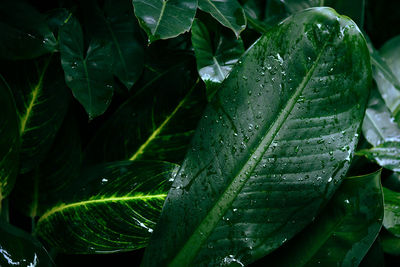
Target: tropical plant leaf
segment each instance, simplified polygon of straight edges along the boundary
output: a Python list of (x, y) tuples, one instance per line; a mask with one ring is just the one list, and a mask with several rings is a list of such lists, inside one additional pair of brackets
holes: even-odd
[(113, 94), (113, 81), (112, 68), (113, 64), (112, 49), (112, 43), (95, 39), (91, 41), (87, 50), (84, 50), (84, 42), (82, 29), (78, 20), (71, 16), (65, 24), (60, 28), (59, 39), (59, 43), (61, 55), (61, 64), (64, 70), (66, 84), (70, 87), (75, 98), (82, 104), (89, 116), (89, 118), (93, 118), (104, 113), (109, 105)]
[(374, 242), (382, 226), (383, 213), (383, 201), (382, 188), (380, 182), (381, 170), (368, 175), (346, 178), (331, 200), (321, 214), (297, 236), (281, 248), (271, 257), (266, 257), (265, 259), (271, 266), (314, 266), (318, 265), (325, 266), (358, 266)]
[(215, 32), (210, 33), (205, 24), (203, 24), (200, 20), (196, 19), (193, 24), (192, 29), (192, 44), (195, 52), (198, 72), (203, 81), (206, 82), (208, 99), (210, 100), (222, 82), (229, 74), (233, 66), (244, 52), (244, 46), (240, 36), (238, 39), (225, 33), (217, 27), (214, 28)]
[(41, 163), (51, 146), (59, 128), (62, 123), (68, 108), (69, 100), (69, 93), (64, 81), (61, 69), (58, 62), (59, 58), (56, 56), (50, 56), (34, 61), (10, 62), (6, 64), (2, 64), (0, 68), (12, 90), (17, 107), (20, 125), (19, 125), (21, 140), (20, 173), (27, 173)]
[(200, 121), (189, 150), (166, 200), (162, 214), (144, 256), (143, 266), (178, 265), (219, 265), (230, 259), (230, 254), (242, 263), (247, 264), (267, 254), (292, 237), (309, 223), (318, 211), (335, 192), (347, 170), (356, 144), (367, 101), (368, 92), (371, 81), (371, 69), (368, 50), (363, 37), (356, 25), (346, 17), (342, 17), (329, 8), (316, 8), (297, 13), (270, 31), (251, 47), (232, 71), (206, 109), (204, 117)]
[(185, 63), (178, 63), (153, 74), (154, 78), (140, 88), (140, 92), (129, 99), (107, 120), (91, 141), (85, 151), (85, 164), (121, 160), (163, 160), (178, 163), (182, 161), (186, 153), (198, 121), (201, 116), (207, 101), (203, 87), (199, 86), (197, 82), (193, 85), (194, 74)]
[(389, 232), (398, 237), (400, 237), (400, 213), (399, 209), (400, 203), (400, 193), (398, 193), (384, 187), (383, 189), (384, 197), (385, 211), (383, 223), (384, 226)]
[(365, 256), (362, 260), (359, 265), (359, 267), (381, 267), (385, 266), (384, 261), (385, 263), (384, 257), (385, 259), (384, 252), (382, 246), (380, 237), (378, 236), (366, 255)]
[(333, 8), (338, 12), (349, 17), (361, 28), (363, 28), (364, 24), (365, 10), (365, 0), (354, 0), (350, 1), (344, 0), (322, 0), (320, 1), (315, 1), (313, 2), (318, 2), (322, 5), (328, 6)]
[(52, 32), (46, 23), (44, 16), (37, 11), (34, 7), (23, 1), (17, 0), (5, 0), (0, 2), (0, 32), (2, 33), (0, 39), (0, 58), (10, 60), (32, 59), (57, 50), (57, 42)]
[(246, 22), (247, 24), (245, 13), (243, 9), (237, 0), (231, 0), (227, 1), (225, 0), (221, 1), (217, 0), (199, 0), (198, 4), (200, 9), (208, 13), (226, 27), (230, 28), (235, 34), (238, 39), (240, 34), (246, 27)]
[(177, 165), (165, 162), (147, 161), (122, 161), (95, 166), (82, 173), (82, 180), (70, 189), (75, 191), (75, 197), (71, 201), (57, 205), (43, 214), (37, 224), (36, 233), (50, 245), (66, 253), (106, 253), (138, 249), (145, 246), (158, 218), (167, 193), (176, 171)]
[(185, 32), (189, 31), (195, 16), (198, 4), (196, 0), (167, 0), (169, 1), (161, 0), (132, 0), (135, 14), (138, 19), (141, 26), (147, 34), (149, 43), (151, 43), (159, 39), (166, 39), (175, 37)]
[(1, 136), (0, 143), (0, 211), (1, 209), (1, 201), (8, 196), (12, 189), (13, 188), (18, 171), (20, 142), (19, 129), (19, 123), (17, 115), (16, 107), (13, 96), (9, 87), (4, 79), (0, 74), (0, 132)]
[(371, 160), (375, 161), (381, 166), (388, 169), (398, 172), (400, 171), (400, 141), (388, 141), (376, 146), (369, 149), (363, 149), (356, 152), (356, 155), (360, 156), (364, 156)]
[(71, 15), (72, 17), (72, 13), (68, 10), (64, 8), (57, 8), (49, 11), (45, 14), (46, 22), (50, 29), (54, 32), (58, 32), (59, 28), (65, 24), (68, 20)]
[(381, 239), (381, 242), (383, 250), (385, 253), (397, 256), (400, 256), (400, 238), (395, 236), (390, 233), (389, 233), (386, 231), (382, 231), (380, 235)]
[(113, 73), (129, 90), (137, 80), (142, 72), (144, 64), (144, 51), (143, 42), (140, 37), (139, 27), (134, 16), (130, 2), (122, 0), (115, 1), (107, 0), (102, 9), (92, 3), (88, 9), (85, 18), (88, 20), (86, 24), (89, 28), (90, 32), (95, 38), (109, 40), (112, 44), (112, 48), (114, 56)]
[(27, 233), (22, 230), (0, 220), (0, 266), (54, 266), (54, 264), (47, 252), (43, 246), (40, 242)]

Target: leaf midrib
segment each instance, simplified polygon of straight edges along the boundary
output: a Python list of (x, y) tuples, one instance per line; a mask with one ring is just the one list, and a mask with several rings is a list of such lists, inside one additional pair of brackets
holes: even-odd
[[(230, 22), (221, 12), (214, 4), (211, 0), (206, 0), (212, 7), (223, 19), (228, 26), (229, 24), (228, 28), (229, 27), (235, 32), (236, 36), (238, 36), (240, 32), (241, 31), (237, 31), (236, 29)], [(246, 16), (243, 17), (246, 19)], [(215, 17), (214, 15), (213, 17)]]
[(164, 0), (162, 6), (158, 20), (155, 28), (154, 31), (153, 35), (155, 36), (157, 32), (159, 26), (164, 14), (167, 1), (165, 0)]
[(304, 89), (311, 78), (316, 67), (328, 43), (330, 38), (328, 38), (322, 47), (314, 63), (294, 93), (265, 134), (262, 140), (255, 151), (250, 155), (248, 160), (243, 166), (236, 176), (232, 180), (210, 211), (201, 221), (174, 258), (170, 261), (169, 266), (174, 266), (189, 265), (195, 257), (202, 244), (206, 241), (221, 218), (225, 213), (246, 183), (260, 160), (291, 112)]

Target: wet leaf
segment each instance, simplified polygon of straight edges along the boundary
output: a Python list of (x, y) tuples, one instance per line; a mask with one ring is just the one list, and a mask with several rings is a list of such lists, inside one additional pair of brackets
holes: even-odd
[(112, 47), (112, 43), (95, 39), (92, 39), (87, 50), (85, 52), (83, 34), (82, 29), (78, 20), (71, 16), (65, 24), (60, 28), (59, 39), (61, 58), (61, 64), (65, 74), (65, 82), (72, 91), (73, 95), (84, 107), (90, 118), (96, 117), (104, 113), (109, 105), (113, 94), (113, 81), (112, 68), (113, 64)]
[(235, 34), (238, 39), (240, 34), (246, 27), (246, 17), (244, 11), (241, 6), (237, 0), (199, 0), (198, 4), (200, 9), (208, 13), (226, 27), (230, 28)]
[(251, 47), (232, 71), (208, 106), (197, 128), (192, 144), (170, 190), (159, 221), (144, 255), (143, 266), (219, 265), (234, 261), (248, 264), (271, 252), (306, 226), (337, 189), (349, 166), (364, 114), (371, 77), (369, 55), (364, 38), (354, 23), (346, 17), (341, 17), (330, 8), (317, 8), (298, 13), (270, 31)]
[(141, 248), (145, 246), (158, 218), (167, 193), (176, 170), (177, 165), (165, 162), (145, 161), (137, 162), (123, 161), (94, 166), (82, 173), (81, 178), (70, 190), (75, 193), (71, 200), (65, 203), (60, 203), (47, 211), (39, 218), (36, 229), (36, 234), (42, 238), (50, 245), (66, 253), (78, 253), (82, 254), (107, 253), (132, 250)]
[(363, 28), (364, 24), (365, 10), (365, 4), (366, 6), (365, 0), (354, 0), (350, 1), (346, 0), (326, 0), (322, 1), (318, 1), (323, 5), (328, 6), (333, 8), (339, 13), (345, 15), (349, 17), (361, 28)]
[(197, 0), (167, 0), (169, 1), (161, 0), (132, 0), (135, 14), (138, 19), (141, 26), (148, 35), (149, 43), (151, 43), (159, 39), (166, 39), (175, 37), (190, 30), (197, 8)]
[(383, 223), (384, 226), (389, 232), (398, 237), (400, 237), (400, 212), (399, 208), (400, 204), (400, 193), (398, 193), (384, 187), (383, 190), (384, 195), (385, 213)]
[(356, 155), (364, 156), (371, 160), (375, 161), (381, 166), (388, 169), (398, 172), (400, 171), (400, 141), (388, 141), (369, 149), (363, 149), (356, 152)]
[(200, 76), (205, 83), (206, 83), (208, 99), (212, 98), (219, 86), (229, 74), (232, 68), (239, 58), (244, 52), (244, 48), (242, 40), (223, 32), (218, 27), (212, 28), (216, 30), (210, 33), (205, 24), (196, 19), (193, 24), (192, 29), (192, 43), (196, 55), (197, 67)]

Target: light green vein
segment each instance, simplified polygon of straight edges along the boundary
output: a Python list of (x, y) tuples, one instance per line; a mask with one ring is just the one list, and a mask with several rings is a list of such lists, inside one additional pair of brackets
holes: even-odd
[(161, 21), (164, 14), (165, 9), (167, 1), (163, 1), (162, 7), (161, 10), (160, 15), (155, 28), (154, 31), (153, 35), (156, 35), (157, 31)]
[(224, 76), (223, 72), (219, 63), (215, 57), (214, 55), (213, 58), (214, 63), (217, 67), (221, 81), (224, 80), (225, 76)]

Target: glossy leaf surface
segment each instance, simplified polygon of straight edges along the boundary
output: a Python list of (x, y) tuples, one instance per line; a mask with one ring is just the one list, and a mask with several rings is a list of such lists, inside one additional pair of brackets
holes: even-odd
[(59, 58), (55, 56), (51, 56), (35, 61), (21, 61), (13, 63), (3, 64), (1, 70), (7, 78), (7, 81), (11, 88), (16, 102), (20, 125), (19, 125), (21, 140), (21, 152), (20, 173), (26, 173), (36, 167), (43, 159), (50, 148), (67, 111), (70, 95), (64, 81), (62, 71), (59, 65)]
[(59, 35), (59, 43), (61, 55), (61, 64), (64, 70), (66, 84), (70, 87), (75, 98), (82, 104), (89, 116), (89, 118), (93, 118), (104, 113), (111, 101), (113, 94), (113, 79), (112, 70), (113, 62), (112, 43), (104, 41), (99, 41), (95, 39), (91, 41), (87, 50), (85, 52), (83, 34), (82, 29), (78, 20), (71, 16), (65, 24), (61, 27)]
[(205, 24), (203, 24), (200, 20), (196, 19), (193, 24), (192, 29), (192, 44), (195, 52), (198, 72), (203, 81), (206, 82), (208, 98), (211, 99), (218, 87), (229, 74), (232, 68), (239, 58), (244, 52), (244, 46), (242, 40), (229, 35), (220, 30), (219, 28), (215, 27), (215, 32), (210, 33)]
[(197, 8), (197, 0), (167, 0), (169, 1), (161, 0), (132, 0), (135, 14), (138, 19), (141, 26), (146, 32), (150, 43), (159, 39), (166, 39), (178, 36), (179, 35), (190, 30)]
[(265, 257), (269, 262), (273, 262), (272, 266), (358, 266), (374, 242), (382, 226), (383, 212), (383, 201), (382, 188), (380, 182), (380, 171), (375, 173), (363, 176), (346, 178), (340, 187), (322, 213), (317, 216), (316, 220), (309, 225), (297, 236), (280, 249), (271, 257)]
[(177, 265), (219, 265), (232, 257), (242, 263), (247, 264), (271, 252), (306, 226), (336, 190), (348, 168), (357, 139), (366, 104), (371, 78), (369, 55), (364, 38), (353, 22), (328, 8), (317, 8), (298, 13), (267, 33), (249, 49), (224, 82), (205, 112), (196, 131), (192, 144), (166, 200), (160, 220), (145, 253), (143, 266)]
[(177, 165), (165, 162), (145, 161), (137, 162), (123, 161), (94, 166), (82, 173), (81, 178), (70, 190), (76, 194), (71, 201), (57, 205), (46, 212), (41, 216), (37, 224), (36, 233), (50, 245), (66, 253), (106, 253), (131, 250), (141, 248), (145, 246), (158, 218), (172, 179), (176, 171)]
[(237, 0), (199, 0), (198, 4), (200, 9), (208, 13), (221, 23), (223, 26), (230, 28), (235, 34), (238, 38), (240, 34), (246, 27), (246, 17), (244, 11), (241, 6)]
[(99, 39), (109, 40), (112, 44), (112, 51), (114, 56), (113, 73), (129, 90), (137, 80), (142, 72), (144, 61), (144, 48), (139, 34), (138, 25), (134, 16), (130, 2), (122, 0), (114, 1), (105, 1), (103, 8), (90, 6), (86, 16), (87, 20), (87, 24), (90, 28), (90, 34)]
[(5, 222), (0, 221), (0, 266), (36, 266), (40, 267), (45, 266), (54, 266), (52, 260), (38, 240), (34, 239), (31, 235)]
[(369, 149), (364, 149), (357, 151), (356, 155), (368, 157), (368, 159), (376, 161), (379, 165), (385, 168), (392, 170), (396, 172), (400, 172), (400, 141), (388, 141)]
[(52, 32), (46, 23), (44, 16), (27, 3), (17, 0), (4, 0), (0, 2), (0, 32), (2, 33), (0, 39), (0, 58), (10, 60), (30, 59), (38, 57), (47, 53), (53, 52), (57, 50), (57, 42)]
[(0, 211), (1, 209), (1, 201), (8, 196), (12, 189), (13, 188), (18, 171), (20, 141), (18, 120), (16, 108), (13, 96), (9, 87), (4, 78), (0, 74), (0, 136), (1, 134), (0, 143)]
[(400, 203), (400, 193), (398, 193), (386, 188), (383, 188), (385, 208), (385, 213), (383, 223), (384, 227), (395, 236), (400, 237), (400, 209), (399, 211)]

